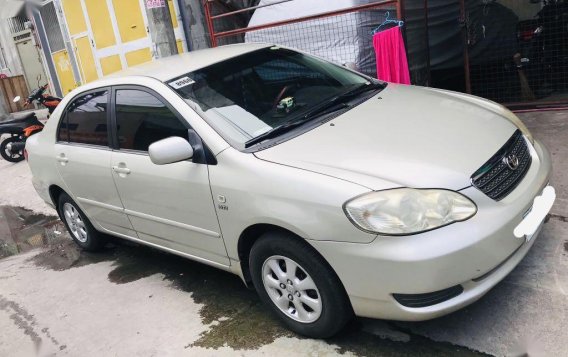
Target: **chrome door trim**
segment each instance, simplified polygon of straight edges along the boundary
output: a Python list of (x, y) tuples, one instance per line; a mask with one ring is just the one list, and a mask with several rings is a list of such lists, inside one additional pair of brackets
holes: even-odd
[(184, 229), (196, 232), (216, 238), (220, 238), (221, 237), (220, 233), (219, 233), (201, 228), (179, 222), (146, 214), (126, 209), (123, 211), (128, 215), (157, 222), (160, 223), (173, 226)]
[(99, 207), (113, 211), (124, 213), (124, 209), (123, 208), (108, 204), (80, 197), (77, 197), (77, 201), (81, 202), (79, 203), (84, 203)]

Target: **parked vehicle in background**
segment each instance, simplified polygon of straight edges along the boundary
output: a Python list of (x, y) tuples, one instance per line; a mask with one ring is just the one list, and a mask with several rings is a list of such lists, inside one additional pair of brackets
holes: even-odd
[[(78, 88), (65, 97), (42, 132), (29, 138), (26, 146), (35, 189), (48, 204), (54, 206), (77, 244), (88, 251), (102, 248), (107, 234), (145, 244), (237, 274), (248, 286), (254, 286), (263, 302), (293, 331), (318, 339), (337, 333), (353, 315), (398, 320), (426, 320), (443, 315), (475, 302), (508, 274), (532, 247), (556, 194), (548, 184), (551, 171), (550, 155), (512, 112), (497, 104), (480, 98), (447, 91), (384, 83), (315, 57), (279, 46), (251, 44), (219, 47), (161, 59)], [(284, 98), (293, 98), (293, 110), (283, 112), (276, 107)]]
[[(27, 138), (43, 129), (44, 124), (38, 120), (36, 114), (32, 112), (22, 118), (10, 120), (0, 123), (0, 135), (7, 134), (11, 135), (0, 143), (0, 155), (6, 160), (12, 162), (18, 162), (24, 160), (24, 149)], [(35, 102), (44, 106), (48, 109), (48, 113), (51, 114), (60, 102), (61, 98), (56, 97), (44, 94), (49, 84), (46, 84), (33, 91), (24, 102), (25, 107)], [(14, 98), (14, 102), (18, 102), (22, 99), (18, 96)]]
[[(522, 66), (528, 76), (530, 85), (538, 98), (548, 96), (554, 92), (568, 89), (568, 1), (550, 1), (544, 0), (542, 4), (542, 9), (537, 13), (536, 18), (519, 22), (518, 27), (519, 50), (522, 56)], [(536, 4), (541, 1), (531, 1)]]

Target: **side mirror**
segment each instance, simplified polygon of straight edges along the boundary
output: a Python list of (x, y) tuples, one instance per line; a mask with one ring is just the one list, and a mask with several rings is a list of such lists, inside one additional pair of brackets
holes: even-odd
[(20, 96), (17, 96), (13, 98), (13, 102), (15, 103), (19, 102), (21, 98)]
[(162, 165), (174, 163), (192, 158), (194, 152), (192, 147), (187, 140), (180, 137), (169, 137), (155, 142), (150, 145), (148, 150), (151, 161), (157, 165)]

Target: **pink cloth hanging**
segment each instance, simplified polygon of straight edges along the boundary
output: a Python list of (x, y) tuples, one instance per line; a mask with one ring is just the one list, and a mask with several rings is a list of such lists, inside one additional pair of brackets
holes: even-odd
[(406, 84), (410, 84), (410, 80), (408, 64), (402, 34), (398, 26), (373, 34), (373, 45), (375, 49), (377, 70), (377, 78), (388, 82)]

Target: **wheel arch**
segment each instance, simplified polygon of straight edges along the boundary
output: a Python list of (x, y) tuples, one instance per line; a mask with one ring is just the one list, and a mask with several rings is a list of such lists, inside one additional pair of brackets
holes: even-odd
[(237, 246), (238, 255), (243, 279), (248, 288), (252, 287), (252, 280), (249, 265), (250, 252), (255, 242), (266, 233), (271, 232), (279, 232), (284, 233), (289, 237), (306, 245), (317, 254), (319, 255), (328, 267), (335, 275), (346, 295), (348, 294), (343, 283), (331, 265), (323, 255), (303, 238), (290, 230), (274, 224), (259, 223), (248, 227), (240, 234)]
[(54, 184), (49, 186), (48, 190), (50, 198), (58, 214), (61, 216), (59, 210), (59, 198), (62, 193), (67, 193), (59, 186)]

